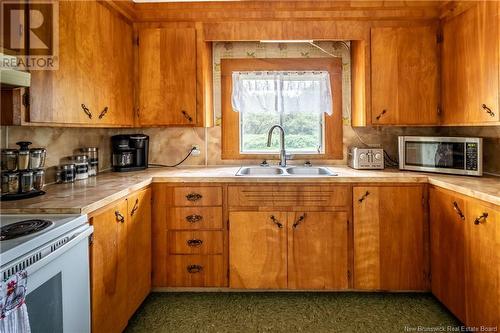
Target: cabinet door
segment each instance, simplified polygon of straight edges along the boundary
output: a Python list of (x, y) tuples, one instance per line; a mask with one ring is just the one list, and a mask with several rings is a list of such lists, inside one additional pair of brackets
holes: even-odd
[(196, 121), (196, 33), (194, 28), (148, 28), (139, 30), (139, 121), (141, 125), (194, 125)]
[(436, 36), (437, 32), (435, 27), (425, 26), (423, 27), (393, 27), (375, 28), (371, 30), (371, 38), (372, 112), (372, 124), (393, 124), (397, 125), (416, 124), (438, 124), (438, 116), (439, 85), (437, 47)]
[(409, 290), (427, 290), (427, 284), (424, 243), (424, 211), (423, 188), (419, 186), (383, 186), (379, 187), (357, 187), (353, 188), (354, 232), (354, 289)]
[(498, 92), (499, 65), (498, 54), (499, 33), (498, 26), (498, 2), (494, 1), (479, 2), (472, 8), (444, 22), (443, 29), (442, 68), (443, 123), (448, 125), (453, 124), (467, 124), (493, 122), (499, 121)]
[(430, 250), (432, 281), (432, 293), (454, 314), (463, 322), (465, 322), (465, 249), (464, 229), (466, 225), (464, 200), (454, 195), (450, 192), (434, 188), (430, 188), (429, 200), (430, 206)]
[(278, 289), (287, 287), (287, 213), (271, 212), (231, 212), (229, 216), (229, 250), (230, 288), (263, 289)]
[(128, 291), (129, 311), (130, 317), (149, 293), (151, 288), (151, 193), (151, 189), (145, 189), (134, 194), (128, 197), (128, 222), (127, 231), (128, 281)]
[(489, 327), (500, 326), (500, 212), (500, 208), (497, 206), (489, 205), (473, 199), (466, 202), (466, 230), (465, 234), (467, 247), (466, 252), (466, 294), (467, 303), (466, 307), (467, 317), (466, 324), (469, 326), (487, 326)]
[(127, 324), (129, 316), (128, 307), (129, 291), (127, 287), (128, 260), (127, 249), (127, 226), (128, 220), (127, 203), (125, 200), (92, 217), (91, 222), (94, 228), (93, 241), (91, 248), (91, 284), (92, 306), (92, 332), (122, 332)]
[(94, 84), (95, 77), (87, 78), (86, 73), (95, 66), (95, 61), (92, 57), (96, 44), (94, 39), (98, 32), (95, 23), (98, 5), (95, 1), (59, 1), (59, 58), (57, 70), (46, 70), (32, 71), (30, 93), (29, 121), (40, 123), (85, 124), (92, 122), (82, 109), (82, 104), (95, 115), (96, 111), (95, 89)]
[(306, 212), (304, 213), (288, 213), (288, 226), (289, 233), (288, 242), (288, 288), (293, 289), (348, 289), (348, 220), (346, 212)]

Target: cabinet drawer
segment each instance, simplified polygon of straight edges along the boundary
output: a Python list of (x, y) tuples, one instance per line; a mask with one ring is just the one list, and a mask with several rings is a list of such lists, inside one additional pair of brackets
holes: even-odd
[(314, 207), (343, 207), (349, 205), (349, 186), (334, 186), (328, 185), (312, 186), (282, 185), (278, 186), (272, 185), (267, 186), (230, 186), (228, 190), (228, 196), (229, 206), (238, 207), (246, 207), (250, 206), (261, 207), (283, 207), (287, 206)]
[(223, 248), (223, 235), (222, 231), (169, 231), (169, 254), (222, 254)]
[(218, 206), (222, 205), (222, 187), (174, 187), (174, 206)]
[(167, 276), (168, 286), (173, 287), (220, 287), (224, 286), (223, 260), (222, 255), (172, 255), (168, 257), (167, 266)]
[(178, 207), (176, 208), (170, 208), (170, 212), (168, 220), (168, 229), (186, 230), (209, 229), (222, 229), (222, 207)]

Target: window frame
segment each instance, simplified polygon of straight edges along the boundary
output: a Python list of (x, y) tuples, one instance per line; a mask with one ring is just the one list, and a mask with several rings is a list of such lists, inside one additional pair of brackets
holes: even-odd
[(329, 71), (333, 99), (332, 104), (333, 112), (331, 116), (327, 114), (323, 114), (323, 153), (317, 154), (294, 154), (294, 159), (343, 159), (342, 112), (342, 58), (331, 58), (262, 58), (240, 59), (221, 59), (221, 109), (222, 114), (221, 125), (222, 129), (221, 146), (221, 159), (226, 160), (230, 159), (235, 160), (247, 159), (251, 160), (260, 159), (276, 159), (279, 153), (241, 153), (240, 113), (233, 111), (231, 102), (232, 84), (232, 72), (237, 71)]

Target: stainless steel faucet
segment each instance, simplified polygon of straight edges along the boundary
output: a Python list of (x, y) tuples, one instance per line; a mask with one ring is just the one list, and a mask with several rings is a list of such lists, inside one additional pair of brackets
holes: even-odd
[(278, 128), (280, 131), (280, 159), (279, 166), (284, 167), (286, 167), (286, 161), (285, 140), (285, 133), (283, 127), (279, 125), (275, 125), (270, 128), (268, 135), (267, 147), (270, 147), (271, 145), (272, 136), (274, 128)]

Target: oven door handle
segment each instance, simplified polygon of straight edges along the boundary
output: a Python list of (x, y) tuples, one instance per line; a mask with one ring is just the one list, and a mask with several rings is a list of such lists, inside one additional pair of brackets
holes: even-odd
[[(93, 232), (93, 226), (87, 225), (75, 229), (70, 233), (74, 234), (70, 236), (71, 238), (67, 243), (26, 268), (27, 274), (28, 272), (28, 277), (47, 264), (62, 255), (69, 250), (86, 238), (88, 238)], [(21, 261), (40, 250), (37, 250), (23, 257), (20, 261)], [(61, 236), (60, 239), (68, 236), (68, 234)]]

